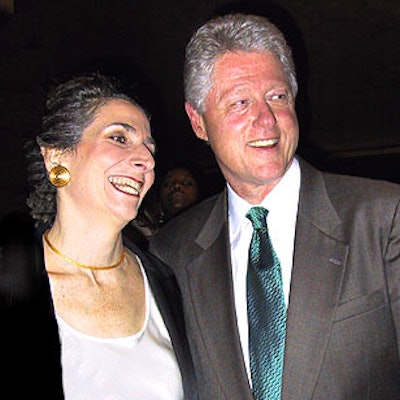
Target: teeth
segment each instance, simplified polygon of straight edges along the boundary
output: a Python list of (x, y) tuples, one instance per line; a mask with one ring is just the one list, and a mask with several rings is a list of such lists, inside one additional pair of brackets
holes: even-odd
[(260, 140), (249, 143), (249, 146), (254, 147), (271, 147), (278, 143), (278, 138), (274, 138), (270, 139)]
[(138, 195), (142, 186), (142, 183), (127, 177), (109, 177), (109, 182), (119, 190), (126, 193)]

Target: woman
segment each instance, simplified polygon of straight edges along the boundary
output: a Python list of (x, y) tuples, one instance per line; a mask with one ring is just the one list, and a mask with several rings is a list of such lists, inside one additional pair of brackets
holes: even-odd
[(75, 77), (58, 86), (48, 96), (42, 129), (28, 155), (28, 170), (32, 189), (27, 202), (36, 221), (35, 228), (25, 219), (6, 221), (2, 226), (1, 289), (1, 304), (6, 328), (1, 331), (6, 342), (7, 382), (17, 377), (25, 385), (12, 385), (13, 399), (26, 391), (32, 397), (59, 399), (195, 399), (196, 391), (192, 363), (185, 334), (179, 291), (170, 270), (122, 236), (121, 230), (137, 215), (140, 204), (154, 181), (155, 144), (151, 134), (149, 118), (139, 104), (121, 90), (112, 79), (99, 75)]

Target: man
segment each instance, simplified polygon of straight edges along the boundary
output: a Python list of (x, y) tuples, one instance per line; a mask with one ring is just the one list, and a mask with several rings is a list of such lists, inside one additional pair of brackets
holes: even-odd
[[(150, 249), (174, 268), (183, 290), (185, 313), (203, 398), (217, 400), (281, 399), (286, 400), (392, 400), (400, 398), (400, 371), (399, 350), (400, 326), (400, 185), (320, 172), (295, 155), (299, 136), (295, 105), (297, 85), (291, 53), (281, 32), (262, 17), (236, 14), (217, 18), (208, 22), (195, 33), (186, 49), (185, 74), (185, 107), (196, 136), (208, 142), (226, 180), (226, 189), (220, 194), (208, 199), (176, 218), (153, 238)], [(247, 309), (246, 278), (253, 227), (246, 214), (254, 206), (261, 206), (268, 210), (267, 222), (272, 244), (281, 267), (283, 296), (287, 314), (282, 368), (276, 379), (281, 382), (278, 394), (260, 396), (256, 393), (249, 347), (251, 343), (250, 315)], [(261, 374), (269, 374), (273, 364), (267, 363)]]
[(191, 167), (183, 165), (179, 165), (169, 168), (160, 185), (159, 194), (162, 214), (162, 224), (168, 221), (179, 213), (196, 203), (199, 199), (199, 184)]

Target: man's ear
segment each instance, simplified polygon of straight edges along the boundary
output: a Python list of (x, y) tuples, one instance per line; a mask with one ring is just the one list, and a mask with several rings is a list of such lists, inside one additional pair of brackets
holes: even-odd
[(197, 137), (202, 140), (207, 141), (208, 141), (208, 137), (203, 117), (187, 102), (185, 102), (185, 109), (190, 121), (193, 130)]

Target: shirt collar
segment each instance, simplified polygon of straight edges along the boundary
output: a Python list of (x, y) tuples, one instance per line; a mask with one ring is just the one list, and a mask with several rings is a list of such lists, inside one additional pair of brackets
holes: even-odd
[[(300, 186), (300, 167), (297, 159), (295, 157), (289, 168), (280, 181), (273, 189), (263, 200), (259, 205), (264, 207), (271, 211), (279, 213), (284, 213), (288, 211), (297, 210)], [(227, 182), (228, 202), (228, 210), (230, 229), (233, 234), (238, 231), (243, 220), (246, 214), (251, 207), (254, 206), (236, 194), (229, 184)]]

